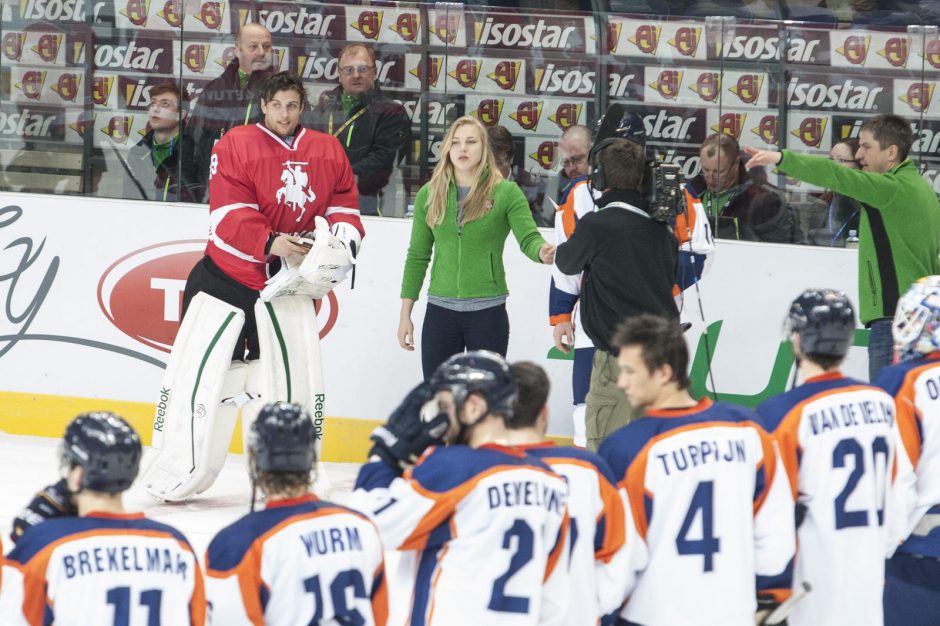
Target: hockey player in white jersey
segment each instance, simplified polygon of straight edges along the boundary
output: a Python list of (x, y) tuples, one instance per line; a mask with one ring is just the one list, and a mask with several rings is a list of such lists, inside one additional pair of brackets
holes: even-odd
[(125, 511), (121, 497), (136, 478), (142, 450), (139, 436), (125, 420), (111, 413), (97, 412), (79, 415), (68, 425), (62, 442), (61, 460), (69, 495), (77, 510), (77, 515), (57, 517), (27, 526), (3, 564), (3, 586), (0, 592), (0, 622), (5, 626), (39, 626), (54, 623), (58, 626), (118, 625), (127, 626), (176, 626), (204, 624), (206, 608), (202, 572), (187, 539), (174, 528)]
[[(378, 526), (386, 549), (400, 551), (400, 565), (388, 571), (390, 595), (396, 596), (390, 608), (389, 623), (416, 626), (451, 626), (564, 624), (569, 598), (567, 488), (565, 481), (537, 459), (503, 444), (517, 389), (509, 366), (501, 356), (483, 350), (452, 356), (435, 371), (430, 380), (414, 389), (384, 425), (373, 434), (375, 445), (357, 480), (353, 504), (368, 514)], [(427, 448), (430, 443), (451, 442), (451, 446)]]
[(548, 397), (551, 383), (542, 367), (530, 362), (516, 362), (511, 366), (519, 390), (511, 419), (506, 420), (509, 427), (507, 441), (543, 461), (566, 480), (569, 486), (568, 509), (570, 521), (569, 530), (569, 581), (572, 597), (565, 622), (566, 626), (595, 626), (600, 619), (615, 616), (623, 603), (627, 590), (633, 587), (635, 569), (629, 561), (628, 541), (637, 542), (636, 537), (626, 538), (625, 492), (618, 489), (612, 472), (607, 463), (596, 454), (573, 446), (558, 446), (545, 437), (548, 425)]
[(894, 494), (902, 511), (906, 513), (899, 528), (903, 542), (886, 564), (884, 598), (884, 622), (886, 626), (934, 626), (940, 618), (940, 383), (940, 276), (930, 276), (916, 281), (898, 303), (893, 324), (895, 352), (898, 362), (882, 370), (875, 383), (895, 397), (900, 442), (898, 450), (897, 477)]
[(751, 626), (762, 623), (766, 612), (791, 596), (790, 571), (795, 550), (793, 502), (783, 467), (769, 434), (758, 424), (758, 416), (744, 407), (695, 399), (689, 394), (688, 351), (678, 321), (643, 314), (623, 321), (612, 342), (619, 350), (620, 375), (617, 382), (633, 406), (643, 408), (643, 416), (609, 436), (598, 450), (628, 495), (629, 512), (646, 555), (638, 556), (638, 581), (616, 623), (623, 626)]
[(387, 603), (381, 542), (375, 525), (359, 512), (318, 499), (310, 490), (314, 458), (315, 429), (309, 413), (297, 404), (278, 403), (265, 405), (252, 425), (248, 454), (251, 479), (266, 496), (266, 509), (252, 512), (219, 532), (209, 545), (206, 557), (206, 593), (210, 608), (209, 623), (224, 626), (254, 625), (291, 626), (300, 624), (382, 626), (386, 623)]
[(882, 389), (844, 376), (839, 369), (852, 343), (856, 323), (852, 304), (843, 293), (829, 289), (809, 289), (792, 302), (785, 327), (803, 384), (758, 406), (762, 422), (778, 444), (796, 502), (798, 549), (794, 571), (794, 586), (808, 581), (814, 590), (796, 606), (788, 619), (789, 626), (847, 626), (861, 624), (882, 625), (882, 593), (884, 586), (884, 561), (897, 542), (890, 527), (890, 497), (897, 435), (894, 402)]

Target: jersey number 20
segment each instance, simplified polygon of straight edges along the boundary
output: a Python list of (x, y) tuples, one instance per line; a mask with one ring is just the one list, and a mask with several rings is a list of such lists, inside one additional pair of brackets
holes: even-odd
[[(869, 526), (868, 510), (846, 511), (846, 503), (866, 471), (864, 450), (860, 443), (854, 438), (841, 439), (833, 449), (832, 462), (833, 468), (844, 468), (848, 457), (854, 457), (854, 467), (848, 478), (844, 487), (834, 501), (836, 529)], [(878, 436), (872, 442), (872, 455), (873, 465), (877, 466), (880, 456), (882, 463), (882, 475), (886, 481), (886, 476), (889, 453), (888, 443), (885, 438)], [(877, 510), (877, 523), (880, 527), (884, 521), (884, 493), (883, 488), (880, 496), (876, 493), (876, 499), (880, 499), (880, 506)]]

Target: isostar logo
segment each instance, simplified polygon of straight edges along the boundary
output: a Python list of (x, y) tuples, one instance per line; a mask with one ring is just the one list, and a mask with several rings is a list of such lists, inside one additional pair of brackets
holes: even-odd
[[(292, 34), (318, 37), (331, 36), (332, 32), (329, 27), (336, 18), (336, 14), (323, 14), (323, 10), (309, 11), (302, 5), (300, 8), (287, 11), (270, 9), (262, 9), (258, 11), (259, 22), (263, 25), (273, 34)], [(239, 22), (242, 26), (253, 20), (251, 11), (244, 9), (239, 9)]]
[(788, 86), (788, 105), (796, 107), (802, 106), (816, 108), (867, 111), (878, 110), (874, 100), (884, 89), (879, 86), (856, 85), (851, 78), (843, 82), (831, 85), (816, 83), (803, 83), (796, 77), (792, 77)]
[(3, 35), (2, 44), (3, 54), (9, 59), (13, 61), (19, 61), (21, 57), (26, 37), (26, 33), (16, 32), (9, 32)]
[(95, 104), (101, 106), (106, 106), (109, 100), (114, 81), (114, 76), (102, 76), (98, 75), (93, 77), (92, 88), (92, 98)]
[[(758, 34), (753, 35), (740, 35), (733, 37), (731, 42), (725, 49), (718, 45), (718, 55), (728, 59), (740, 59), (756, 61), (764, 61), (779, 60), (780, 52), (779, 36), (766, 37)], [(811, 63), (816, 61), (815, 53), (820, 44), (819, 40), (807, 40), (801, 37), (791, 37), (788, 42), (787, 53), (788, 62)]]
[(157, 12), (157, 16), (164, 20), (170, 26), (174, 28), (181, 28), (185, 15), (182, 0), (167, 0), (163, 7)]
[(536, 151), (530, 154), (529, 157), (538, 163), (539, 166), (546, 170), (551, 170), (555, 169), (557, 162), (558, 142), (554, 141), (544, 141), (537, 147)]
[(765, 143), (772, 145), (777, 145), (779, 137), (779, 127), (777, 115), (764, 115), (760, 120), (757, 126), (750, 130), (755, 134)]
[(701, 27), (680, 27), (676, 32), (673, 38), (668, 40), (667, 43), (676, 49), (681, 55), (691, 57), (695, 55), (700, 41)]
[(724, 113), (720, 116), (718, 124), (712, 126), (712, 131), (729, 135), (739, 140), (746, 121), (747, 113)]
[(836, 53), (844, 56), (849, 63), (856, 65), (864, 65), (869, 51), (871, 37), (868, 35), (853, 35), (846, 38), (842, 46), (836, 48)]
[(133, 116), (125, 116), (124, 115), (111, 117), (106, 128), (102, 128), (100, 131), (110, 137), (113, 142), (120, 144), (124, 144), (127, 142), (133, 122)]
[(59, 95), (63, 100), (67, 101), (74, 102), (78, 94), (80, 85), (81, 75), (74, 73), (62, 73), (56, 84), (51, 86), (51, 89)]
[[(429, 56), (427, 64), (419, 62), (418, 66), (408, 72), (430, 87), (436, 87), (439, 79), (440, 73), (443, 67), (443, 57), (433, 56)], [(427, 67), (427, 78), (424, 77), (424, 68)]]
[(127, 0), (125, 8), (119, 10), (119, 14), (125, 16), (133, 25), (141, 27), (146, 26), (149, 14), (150, 0)]
[(801, 121), (798, 128), (793, 130), (790, 134), (800, 139), (807, 147), (818, 148), (823, 140), (828, 120), (827, 118), (819, 117), (809, 117)]
[(127, 46), (106, 44), (100, 44), (95, 47), (94, 58), (96, 68), (151, 70), (162, 70), (164, 64), (160, 64), (160, 57), (168, 53), (166, 49), (156, 46), (138, 45), (136, 41), (131, 41)]
[(93, 129), (96, 118), (96, 114), (93, 112), (86, 112), (82, 111), (79, 115), (78, 119), (74, 122), (68, 125), (68, 127), (77, 133), (80, 137), (84, 138), (85, 134)]
[(744, 74), (738, 78), (737, 83), (728, 89), (739, 98), (743, 102), (747, 104), (754, 104), (759, 98), (764, 78), (762, 74)]
[(648, 139), (653, 140), (674, 140), (687, 141), (692, 139), (691, 128), (697, 117), (690, 115), (671, 115), (660, 108), (658, 113), (644, 116), (643, 121)]
[(931, 66), (936, 69), (940, 69), (940, 39), (928, 39), (924, 47), (924, 51), (922, 54), (926, 61), (930, 63)]
[(522, 61), (501, 61), (496, 66), (493, 71), (486, 76), (492, 80), (502, 89), (511, 91), (514, 90), (521, 70)]
[(538, 101), (523, 101), (518, 106), (516, 111), (509, 114), (510, 119), (514, 120), (517, 124), (525, 130), (531, 130), (535, 129), (539, 122), (543, 106), (542, 102)]
[(494, 127), (498, 125), (500, 120), (504, 102), (502, 99), (485, 99), (480, 101), (476, 110), (471, 113), (481, 121), (486, 127)]
[(894, 67), (905, 67), (907, 63), (909, 55), (909, 48), (907, 38), (893, 37), (886, 41), (884, 49), (878, 51), (879, 56), (885, 58), (888, 63)]
[(710, 102), (717, 100), (720, 92), (720, 87), (721, 83), (720, 74), (715, 72), (703, 72), (698, 78), (695, 85), (688, 87), (696, 93), (704, 100)]
[(634, 35), (628, 37), (628, 41), (636, 46), (641, 52), (651, 55), (655, 55), (659, 42), (662, 26), (646, 25), (638, 26)]
[(209, 44), (198, 44), (192, 43), (184, 50), (182, 60), (184, 65), (191, 71), (197, 73), (203, 73), (208, 58)]
[(195, 19), (204, 24), (207, 29), (218, 31), (220, 30), (223, 22), (223, 17), (225, 14), (225, 2), (211, 2), (203, 2), (198, 12), (194, 14)]
[[(85, 0), (19, 0), (20, 19), (27, 21), (31, 20), (56, 22), (61, 21), (85, 21), (86, 14), (85, 7)], [(94, 2), (92, 13), (93, 17), (96, 21), (100, 10), (105, 6), (105, 2)], [(9, 2), (10, 7), (15, 2)]]
[(483, 23), (475, 23), (476, 41), (478, 45), (510, 47), (521, 47), (539, 49), (566, 49), (578, 29), (572, 25), (552, 25), (547, 23), (545, 19), (537, 19), (535, 23), (528, 23), (522, 24), (497, 22), (494, 17), (486, 17)]
[[(150, 93), (151, 86), (147, 84), (145, 80), (139, 80), (132, 82), (128, 82), (124, 87), (124, 99), (125, 103), (128, 108), (145, 109), (149, 107)], [(145, 134), (142, 129), (141, 133)]]
[(412, 43), (417, 42), (420, 31), (420, 14), (416, 13), (400, 13), (395, 23), (390, 25), (389, 28), (400, 36), (404, 40)]
[(476, 88), (482, 66), (482, 60), (465, 59), (461, 59), (457, 64), (454, 70), (447, 74), (453, 78), (463, 87), (471, 89)]
[(437, 14), (433, 24), (428, 25), (430, 33), (434, 35), (443, 43), (448, 44), (452, 44), (456, 43), (461, 21), (461, 13), (440, 11)]
[(904, 102), (915, 112), (920, 113), (924, 111), (929, 107), (935, 87), (935, 83), (919, 82), (914, 82), (908, 88), (906, 93), (899, 96), (899, 99)]
[(377, 40), (380, 33), (383, 17), (383, 11), (365, 11), (360, 14), (358, 19), (351, 24), (352, 28), (358, 31), (365, 39)]
[[(427, 114), (426, 118), (431, 125), (445, 125), (448, 119), (453, 119), (457, 117), (454, 112), (457, 103), (451, 102), (444, 104), (438, 102), (432, 101), (427, 103)], [(418, 125), (425, 117), (421, 101), (409, 100), (400, 101), (404, 109), (410, 120)], [(472, 111), (470, 114), (480, 118), (479, 111)], [(498, 109), (495, 114), (498, 122), (499, 113)], [(500, 101), (497, 108), (501, 109), (502, 101)]]
[(581, 112), (583, 107), (583, 103), (562, 103), (557, 107), (556, 111), (548, 116), (549, 121), (553, 122), (563, 131), (577, 124), (580, 118)]
[[(136, 341), (166, 353), (170, 352), (180, 325), (183, 291), (188, 274), (204, 254), (205, 240), (185, 240), (157, 244), (136, 250), (117, 260), (106, 269), (99, 280), (97, 290), (98, 303), (103, 314), (116, 328)], [(335, 325), (339, 310), (336, 296), (331, 292), (315, 303), (320, 338), (325, 338)]]
[(51, 63), (55, 62), (58, 55), (63, 36), (60, 34), (44, 34), (39, 37), (36, 45), (31, 48), (44, 62)]
[(33, 71), (24, 72), (22, 76), (20, 82), (16, 83), (16, 88), (20, 89), (25, 96), (30, 99), (38, 100), (41, 94), (44, 85), (46, 73), (45, 71)]
[(664, 98), (674, 100), (678, 98), (683, 72), (676, 70), (664, 70), (659, 75), (657, 79), (649, 85), (654, 89)]

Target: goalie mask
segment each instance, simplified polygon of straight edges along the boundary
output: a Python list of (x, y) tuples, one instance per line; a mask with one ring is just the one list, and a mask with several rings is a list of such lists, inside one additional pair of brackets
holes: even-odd
[[(488, 413), (511, 417), (517, 393), (516, 382), (509, 366), (503, 357), (493, 352), (481, 350), (452, 356), (436, 370), (429, 380), (429, 387), (434, 392), (448, 389), (453, 395), (455, 407), (458, 417), (468, 396), (475, 393), (479, 394), (486, 400)], [(475, 424), (460, 424), (461, 431)]]
[(917, 280), (901, 298), (898, 303), (892, 326), (895, 350), (899, 361), (911, 360), (940, 350), (940, 276), (929, 276)]
[(85, 413), (78, 416), (67, 426), (61, 446), (61, 460), (63, 469), (67, 471), (76, 465), (83, 468), (81, 488), (106, 493), (115, 494), (127, 490), (137, 477), (142, 453), (141, 441), (135, 430), (122, 418), (114, 413), (101, 411)]
[(850, 301), (844, 293), (831, 289), (809, 289), (799, 296), (791, 305), (785, 325), (785, 331), (788, 337), (794, 332), (800, 336), (800, 351), (804, 354), (837, 357), (844, 357), (852, 343), (855, 326), (854, 310)]

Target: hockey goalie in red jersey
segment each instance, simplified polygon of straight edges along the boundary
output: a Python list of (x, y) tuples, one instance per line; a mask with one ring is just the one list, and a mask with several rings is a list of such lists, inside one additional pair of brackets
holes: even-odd
[(213, 147), (209, 170), (210, 226), (206, 254), (189, 275), (183, 297), (184, 316), (162, 384), (153, 430), (154, 451), (148, 462), (141, 481), (152, 496), (162, 500), (183, 500), (208, 488), (221, 470), (237, 417), (240, 413), (245, 434), (264, 402), (291, 401), (318, 412), (325, 401), (314, 300), (324, 297), (352, 268), (365, 230), (360, 222), (355, 178), (344, 150), (334, 137), (304, 128), (299, 121), (308, 96), (299, 77), (283, 72), (268, 77), (260, 94), (264, 121), (231, 129)]

